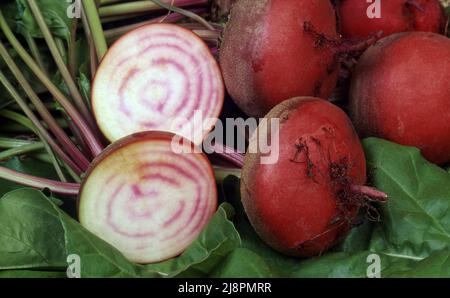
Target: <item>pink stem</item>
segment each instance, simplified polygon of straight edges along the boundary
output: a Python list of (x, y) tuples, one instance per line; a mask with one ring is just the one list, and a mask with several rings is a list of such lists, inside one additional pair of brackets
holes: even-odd
[(358, 52), (362, 52), (363, 51), (372, 45), (382, 37), (383, 33), (383, 31), (378, 31), (365, 38), (361, 40), (353, 40), (351, 41), (347, 40), (341, 43), (338, 48), (337, 51), (339, 53)]
[(218, 54), (218, 48), (216, 47), (210, 47), (210, 50), (213, 56), (219, 55)]
[(32, 187), (38, 189), (42, 189), (49, 188), (53, 193), (63, 195), (74, 196), (78, 195), (80, 185), (75, 183), (66, 183), (38, 177), (22, 173), (0, 166), (0, 178), (20, 184), (26, 186)]
[(229, 162), (238, 168), (242, 168), (244, 164), (244, 155), (229, 147), (225, 145), (219, 143), (215, 143), (211, 149), (215, 152), (211, 155), (214, 155), (228, 162)]
[(191, 30), (205, 42), (208, 43), (213, 43), (218, 44), (220, 36), (220, 32), (219, 31), (215, 31), (198, 29)]
[(179, 6), (177, 7), (184, 6), (198, 5), (207, 4), (208, 2), (208, 0), (167, 0), (163, 1), (169, 4), (172, 4), (173, 1), (173, 6)]
[(412, 6), (421, 12), (424, 13), (425, 11), (422, 5), (417, 2), (416, 0), (407, 0), (406, 3)]
[[(241, 170), (244, 165), (244, 160), (245, 156), (233, 149), (225, 145), (219, 143), (215, 143), (212, 148), (214, 153), (212, 155), (220, 158), (234, 165)], [(351, 185), (350, 187), (351, 191), (358, 194), (362, 194), (374, 201), (383, 202), (387, 202), (388, 198), (387, 194), (369, 186), (359, 185)]]
[[(185, 18), (186, 17), (182, 15), (177, 13), (172, 13), (162, 16), (161, 16), (145, 21), (134, 24), (124, 26), (112, 29), (106, 30), (105, 32), (105, 36), (107, 39), (114, 38), (118, 38), (122, 35), (132, 30), (145, 25), (159, 23), (174, 23)], [(202, 12), (204, 11), (202, 8), (201, 10), (197, 10)]]
[(365, 195), (375, 201), (383, 202), (387, 202), (388, 196), (388, 195), (372, 187), (360, 185), (352, 185), (350, 190), (356, 193)]

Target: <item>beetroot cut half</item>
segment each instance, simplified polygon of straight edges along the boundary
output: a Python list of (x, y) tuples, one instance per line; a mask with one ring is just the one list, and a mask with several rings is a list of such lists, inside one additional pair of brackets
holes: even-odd
[(179, 145), (180, 151), (174, 151), (172, 145), (173, 133), (153, 131), (133, 134), (114, 143), (95, 159), (87, 173), (80, 190), (78, 211), (80, 223), (87, 229), (115, 247), (130, 261), (143, 264), (159, 262), (179, 255), (196, 239), (217, 208), (217, 191), (212, 167), (204, 153), (196, 153), (194, 144), (185, 139)]
[(218, 65), (207, 45), (191, 31), (176, 25), (168, 24), (150, 24), (131, 31), (115, 42), (103, 59), (95, 76), (92, 93), (92, 107), (97, 122), (101, 130), (110, 141), (115, 141), (127, 135), (138, 132), (153, 130), (172, 132), (187, 138), (197, 144), (201, 143), (204, 137), (215, 124), (210, 121), (205, 125), (194, 125), (194, 119), (200, 115), (204, 118), (218, 118), (222, 108), (224, 99), (224, 85)]

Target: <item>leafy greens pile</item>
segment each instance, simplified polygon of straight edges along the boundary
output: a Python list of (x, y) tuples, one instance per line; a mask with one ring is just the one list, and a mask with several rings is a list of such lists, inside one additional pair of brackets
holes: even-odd
[[(81, 257), (81, 277), (290, 277), (367, 277), (368, 257), (376, 253), (381, 258), (381, 277), (450, 277), (450, 173), (424, 160), (417, 149), (398, 145), (379, 139), (371, 138), (363, 141), (373, 185), (390, 196), (389, 203), (377, 206), (381, 219), (378, 223), (364, 219), (338, 247), (322, 256), (310, 259), (290, 258), (273, 251), (258, 238), (245, 217), (239, 198), (239, 178), (229, 175), (220, 186), (222, 193), (222, 203), (212, 220), (193, 244), (179, 257), (158, 264), (138, 265), (129, 262), (114, 248), (86, 230), (75, 219), (75, 204), (67, 200), (63, 201), (45, 192), (26, 188), (0, 179), (0, 277), (65, 277), (68, 264), (67, 256), (75, 254)], [(53, 34), (62, 40), (76, 55), (74, 70), (80, 89), (87, 100), (90, 86), (88, 54), (86, 42), (82, 37), (74, 41), (72, 34), (74, 20), (67, 17), (67, 5), (66, 1), (40, 0), (43, 14)], [(3, 1), (0, 6), (10, 27), (25, 40), (32, 38), (42, 38), (42, 34), (24, 0)], [(58, 178), (52, 166), (40, 154), (30, 154), (28, 158), (14, 157), (0, 164), (17, 171), (53, 179)], [(0, 86), (0, 143), (5, 147), (11, 141), (2, 138), (9, 133), (30, 129), (14, 123), (5, 111), (5, 107), (11, 107), (11, 100)], [(52, 81), (68, 93), (60, 74), (51, 68), (49, 55), (44, 48), (37, 48), (41, 52), (42, 64), (52, 76)], [(42, 89), (39, 82), (19, 59), (15, 59), (36, 91)], [(8, 77), (12, 77), (1, 60), (0, 68)], [(18, 54), (9, 49), (14, 59)]]
[[(390, 200), (387, 204), (379, 206), (382, 220), (378, 222), (365, 221), (350, 234), (338, 248), (320, 257), (304, 260), (284, 256), (272, 250), (260, 241), (248, 223), (239, 204), (239, 179), (229, 175), (223, 183), (224, 201), (209, 224), (195, 242), (179, 257), (162, 263), (143, 266), (130, 263), (115, 249), (86, 230), (76, 221), (59, 208), (60, 201), (36, 190), (21, 188), (7, 192), (0, 200), (0, 276), (32, 276), (37, 277), (66, 276), (67, 255), (78, 254), (81, 260), (81, 277), (203, 277), (207, 276), (218, 277), (366, 277), (368, 265), (368, 255), (377, 254), (381, 258), (381, 277), (411, 277), (450, 276), (450, 174), (422, 158), (419, 151), (414, 148), (400, 146), (383, 140), (372, 138), (363, 140), (374, 185), (389, 194)], [(14, 187), (3, 182), (0, 186), (3, 193)], [(38, 164), (24, 164), (30, 170)], [(16, 167), (22, 163), (10, 162), (9, 166)]]

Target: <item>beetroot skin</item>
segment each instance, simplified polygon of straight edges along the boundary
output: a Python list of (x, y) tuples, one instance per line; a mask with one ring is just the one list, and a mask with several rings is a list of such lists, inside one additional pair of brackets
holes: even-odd
[(364, 0), (341, 0), (338, 5), (338, 9), (341, 28), (341, 32), (345, 38), (364, 38), (383, 30), (382, 36), (387, 36), (396, 33), (410, 31), (423, 31), (439, 33), (442, 32), (445, 24), (445, 18), (443, 10), (438, 0), (395, 0), (381, 1), (381, 18), (376, 18), (370, 19), (367, 14), (367, 9), (371, 4)]
[(431, 161), (440, 164), (450, 161), (450, 83), (449, 79), (450, 69), (450, 39), (438, 34), (419, 32), (399, 33), (382, 39), (364, 53), (356, 67), (351, 84), (350, 97), (350, 103), (351, 117), (362, 136), (375, 136), (383, 138), (405, 145), (415, 146), (421, 149), (424, 156)]
[(292, 256), (311, 256), (320, 254), (335, 244), (347, 233), (360, 206), (364, 204), (364, 197), (351, 191), (353, 185), (363, 185), (366, 180), (366, 169), (365, 158), (360, 141), (350, 121), (343, 111), (325, 100), (308, 97), (301, 97), (288, 100), (275, 107), (266, 117), (267, 119), (280, 118), (279, 141), (279, 160), (273, 164), (262, 164), (260, 160), (261, 154), (247, 152), (241, 183), (241, 194), (244, 207), (253, 227), (262, 239), (274, 249)]
[(329, 97), (336, 84), (339, 66), (334, 47), (339, 37), (337, 33), (335, 11), (329, 0), (306, 0), (302, 1), (294, 0), (241, 0), (236, 2), (231, 11), (230, 18), (225, 30), (220, 52), (220, 61), (227, 90), (239, 107), (250, 116), (262, 117), (273, 107), (285, 99), (297, 96), (316, 96), (324, 98)]

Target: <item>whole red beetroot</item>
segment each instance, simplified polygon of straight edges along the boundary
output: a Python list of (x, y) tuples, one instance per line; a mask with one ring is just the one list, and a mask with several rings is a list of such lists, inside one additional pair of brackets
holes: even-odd
[(220, 51), (220, 61), (227, 90), (238, 106), (246, 113), (251, 116), (263, 116), (273, 107), (287, 98), (298, 96), (317, 96), (326, 98), (330, 95), (336, 84), (339, 66), (335, 48), (338, 38), (336, 24), (335, 11), (329, 0), (238, 0), (232, 8), (230, 18), (225, 30)]
[[(263, 164), (261, 158), (264, 154), (248, 152), (245, 159), (241, 182), (241, 197), (246, 212), (252, 225), (260, 237), (274, 249), (292, 256), (311, 256), (321, 254), (339, 241), (348, 231), (361, 206), (367, 206), (365, 196), (361, 193), (368, 191), (362, 186), (366, 180), (366, 166), (364, 153), (359, 139), (350, 121), (343, 111), (325, 100), (308, 97), (300, 97), (288, 100), (275, 107), (266, 117), (271, 124), (274, 119), (280, 119), (279, 144), (271, 144), (279, 150), (279, 159), (273, 164)], [(262, 125), (258, 129), (258, 135), (266, 134)], [(253, 137), (250, 142), (250, 148), (258, 141)], [(376, 197), (381, 194), (369, 189), (369, 193), (373, 191)]]
[(445, 18), (443, 10), (438, 0), (392, 0), (379, 2), (380, 12), (379, 18), (375, 16), (376, 10), (372, 9), (376, 3), (369, 3), (365, 0), (341, 0), (338, 5), (338, 10), (342, 36), (349, 38), (365, 38), (380, 31), (383, 32), (382, 37), (396, 33), (410, 31), (426, 31), (438, 33), (442, 32), (445, 22)]
[(428, 160), (440, 164), (450, 161), (450, 40), (444, 36), (432, 33), (417, 32), (395, 34), (380, 40), (363, 54), (354, 72), (350, 90), (350, 105), (351, 117), (362, 136), (375, 136), (383, 138), (405, 145), (414, 146), (420, 148), (423, 154)]
[(422, 31), (427, 32), (442, 33), (445, 28), (446, 22), (445, 14), (443, 8), (438, 0), (416, 0), (411, 2), (416, 2), (417, 5), (413, 5), (414, 9), (412, 9), (414, 23), (413, 25), (414, 31)]

